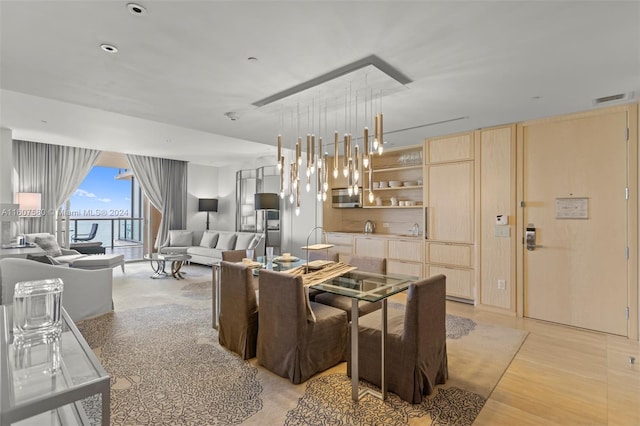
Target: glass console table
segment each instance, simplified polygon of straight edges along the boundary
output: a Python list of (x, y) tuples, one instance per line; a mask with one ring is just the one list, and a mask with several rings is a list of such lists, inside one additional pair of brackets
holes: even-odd
[[(91, 424), (80, 401), (98, 394), (98, 403), (101, 407), (101, 425), (106, 426), (110, 425), (110, 378), (64, 309), (62, 308), (63, 327), (59, 347), (59, 368), (50, 369), (52, 363), (46, 363), (51, 356), (51, 346), (45, 344), (33, 346), (28, 353), (17, 356), (13, 341), (12, 323), (13, 319), (12, 306), (0, 305), (0, 425), (80, 425)], [(18, 363), (18, 358), (22, 360), (23, 364)]]

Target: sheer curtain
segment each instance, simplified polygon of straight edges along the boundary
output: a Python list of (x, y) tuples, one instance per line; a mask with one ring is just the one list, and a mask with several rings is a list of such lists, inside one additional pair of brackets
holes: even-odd
[(150, 201), (162, 214), (155, 245), (156, 248), (168, 244), (169, 229), (185, 229), (186, 223), (187, 177), (187, 162), (160, 158), (127, 154), (127, 159), (137, 180)]
[(45, 214), (39, 217), (21, 218), (21, 228), (23, 233), (46, 232), (55, 234), (56, 211), (74, 192), (92, 168), (101, 152), (96, 150), (65, 146), (54, 145), (42, 143), (13, 140), (13, 159), (18, 178), (18, 192), (32, 192), (41, 194), (41, 207)]

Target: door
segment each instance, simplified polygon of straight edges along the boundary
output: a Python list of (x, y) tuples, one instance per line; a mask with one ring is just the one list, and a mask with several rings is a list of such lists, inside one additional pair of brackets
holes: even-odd
[(615, 109), (595, 114), (523, 124), (523, 192), (524, 206), (522, 226), (535, 228), (537, 248), (523, 250), (524, 292), (524, 316), (594, 330), (628, 336), (627, 316), (629, 275), (628, 249), (629, 221), (627, 195), (629, 168), (627, 133), (627, 110)]

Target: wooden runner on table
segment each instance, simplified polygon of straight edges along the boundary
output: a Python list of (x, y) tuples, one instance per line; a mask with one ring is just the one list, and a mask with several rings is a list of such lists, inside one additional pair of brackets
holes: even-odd
[(307, 287), (326, 281), (330, 279), (344, 274), (350, 271), (357, 269), (357, 267), (341, 262), (326, 266), (322, 269), (307, 273), (306, 273), (306, 264), (283, 272), (298, 276), (302, 276), (303, 280), (303, 284)]

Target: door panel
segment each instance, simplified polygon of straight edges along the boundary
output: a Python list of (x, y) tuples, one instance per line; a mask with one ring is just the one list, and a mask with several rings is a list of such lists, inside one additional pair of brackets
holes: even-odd
[[(532, 224), (536, 227), (538, 248), (532, 251), (524, 250), (524, 316), (626, 336), (628, 332), (625, 310), (628, 305), (628, 263), (626, 256), (628, 225), (628, 202), (624, 196), (628, 177), (626, 131), (627, 113), (619, 110), (585, 117), (537, 123), (523, 126), (523, 193), (525, 201), (523, 227)], [(556, 203), (558, 198), (578, 198), (588, 199), (588, 219), (557, 219)]]

